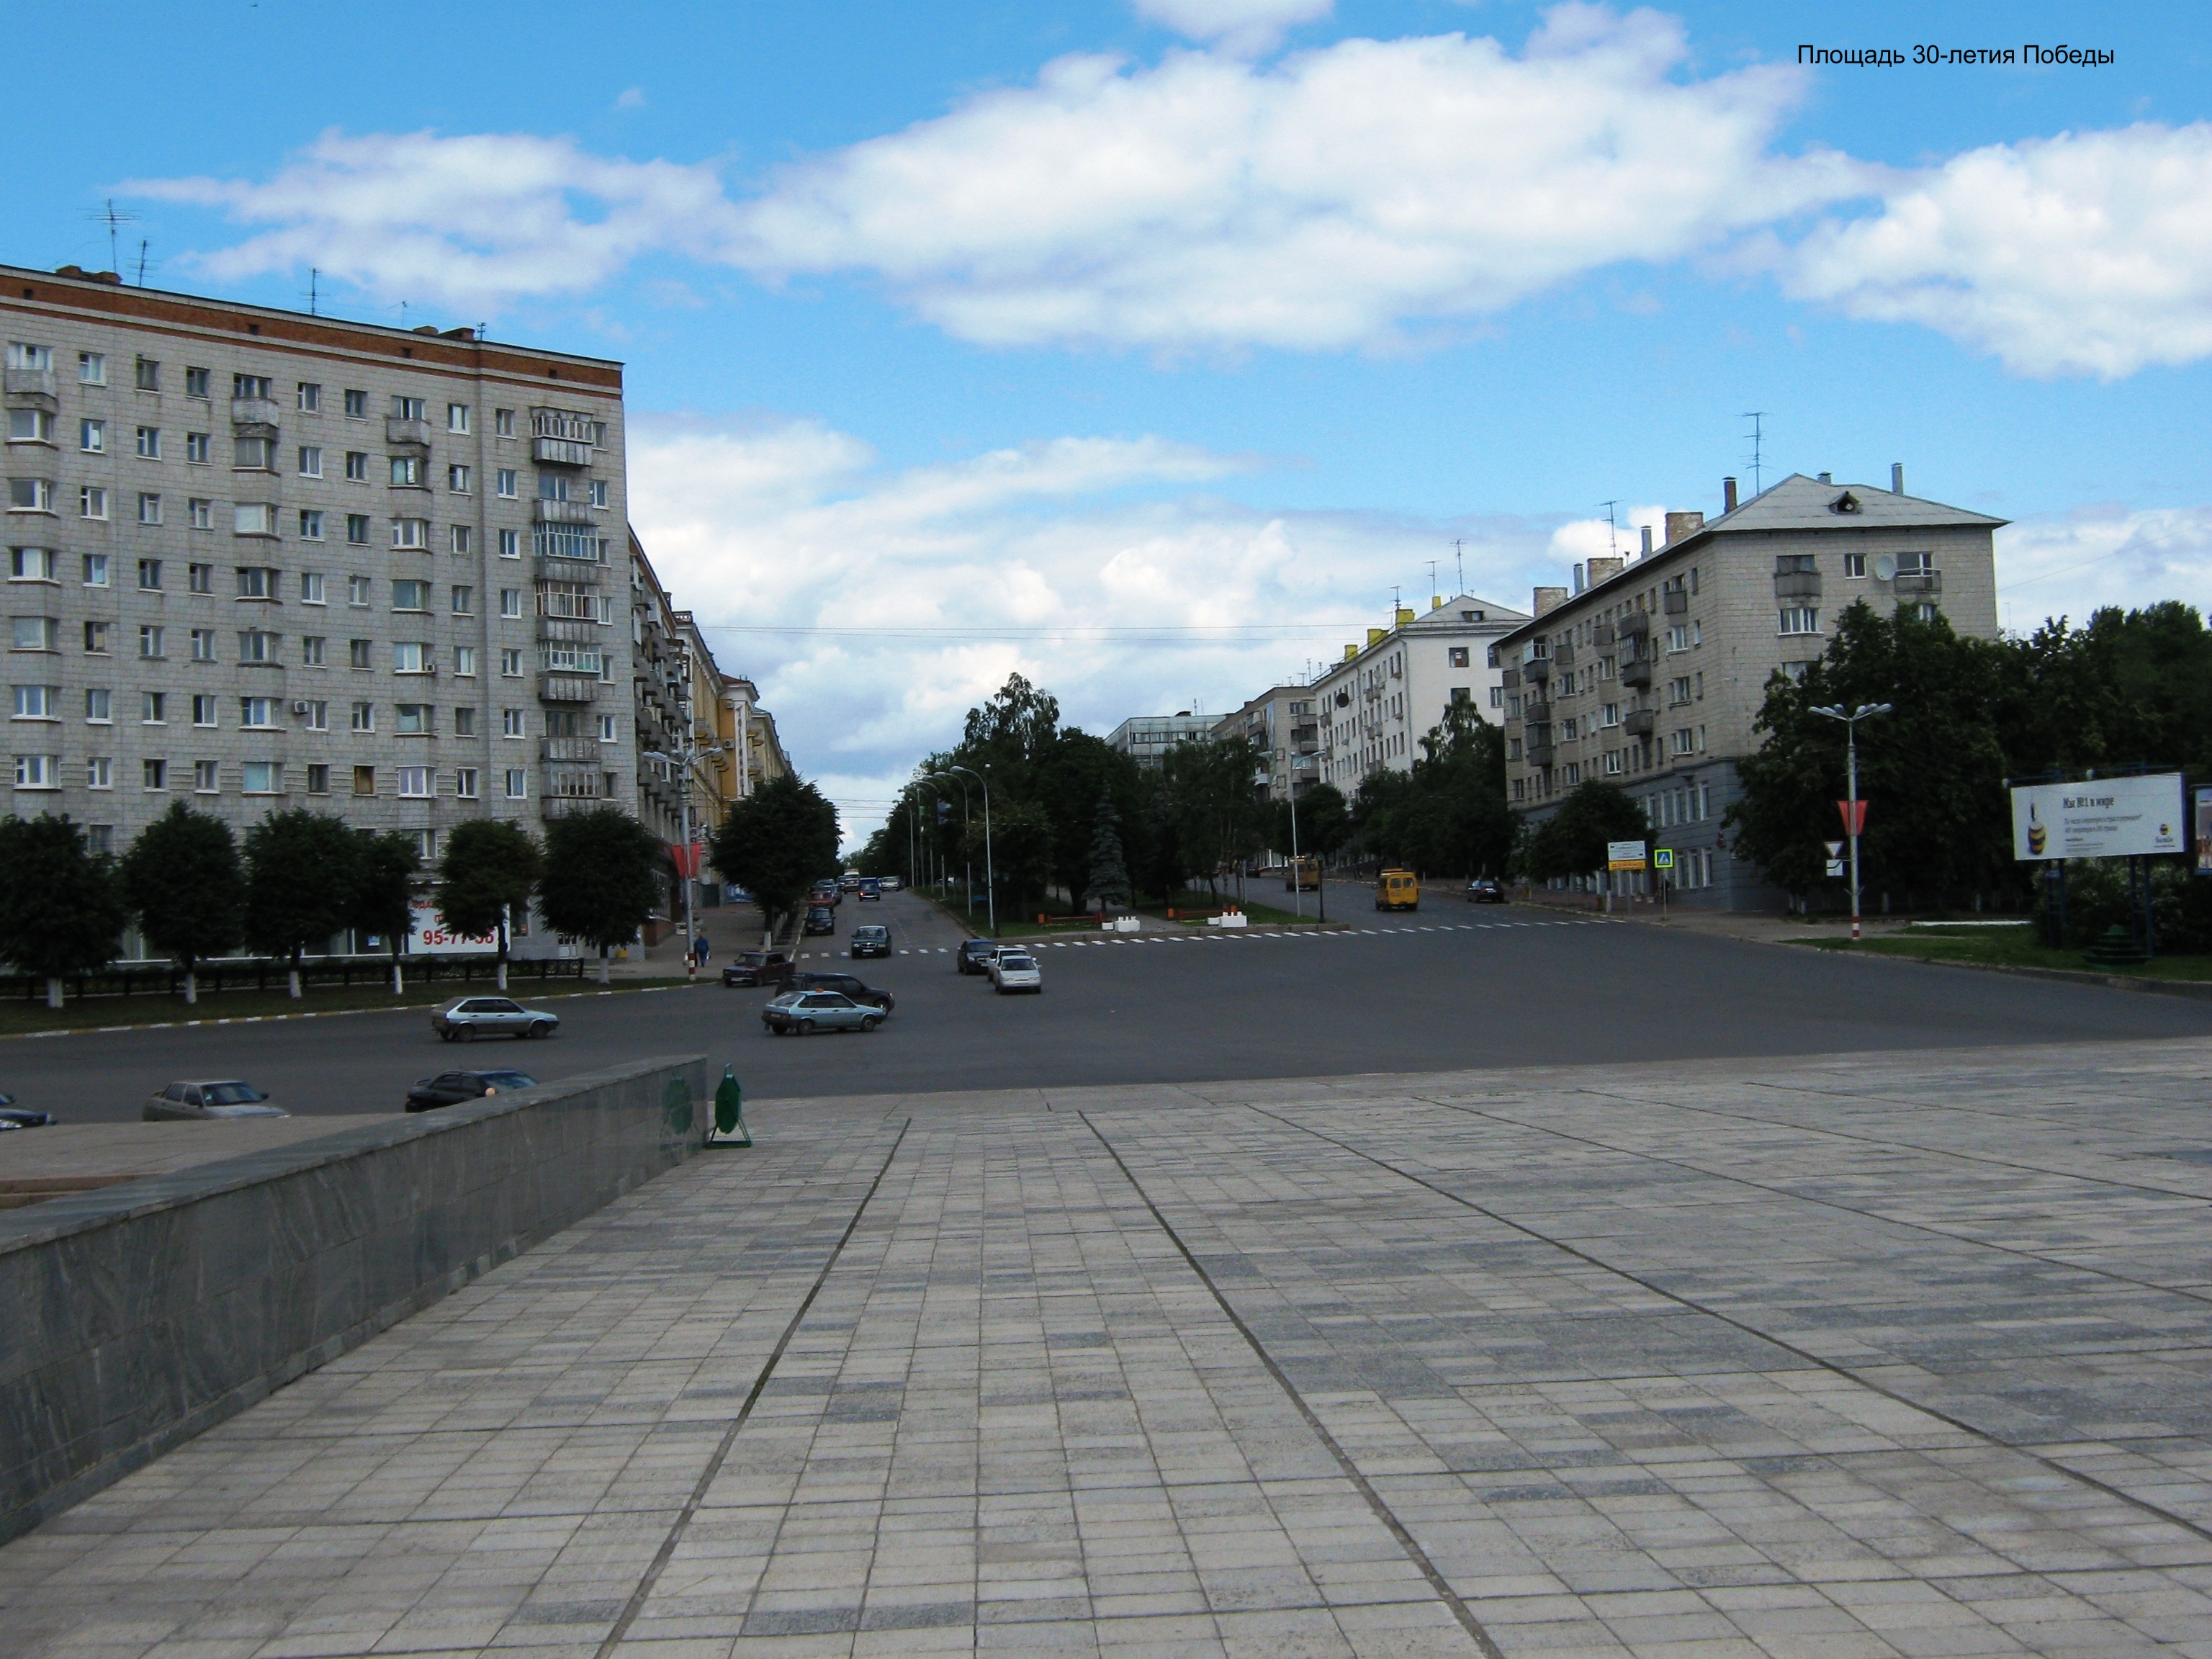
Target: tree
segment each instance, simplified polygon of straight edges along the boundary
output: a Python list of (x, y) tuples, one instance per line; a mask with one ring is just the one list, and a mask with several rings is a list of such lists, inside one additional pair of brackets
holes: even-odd
[(10, 817), (0, 821), (0, 957), (30, 975), (45, 978), (48, 1008), (63, 1007), (64, 977), (102, 968), (117, 956), (128, 915), (110, 858), (90, 848), (80, 827), (65, 817)]
[(496, 933), (498, 985), (507, 989), (511, 916), (526, 913), (543, 871), (543, 854), (536, 840), (518, 823), (483, 818), (463, 823), (450, 832), (432, 900), (448, 928), (465, 937)]
[[(1110, 911), (1117, 906), (1127, 906), (1132, 899), (1132, 885), (1120, 833), (1118, 816), (1109, 796), (1101, 794), (1096, 811), (1086, 874), (1082, 890), (1097, 898), (1103, 910)], [(1079, 909), (1082, 892), (1071, 892)]]
[(1017, 799), (999, 804), (988, 825), (981, 818), (969, 823), (963, 849), (972, 862), (986, 862), (1012, 909), (1019, 913), (1027, 896), (1044, 892), (1053, 868), (1052, 830), (1042, 808), (1031, 802)]
[(299, 809), (271, 813), (248, 830), (244, 839), (246, 876), (245, 937), (252, 948), (286, 963), (289, 996), (301, 997), (301, 960), (309, 945), (325, 942), (348, 926), (357, 876), (360, 845), (353, 830), (335, 816)]
[(1507, 800), (1504, 732), (1484, 720), (1470, 701), (1451, 703), (1443, 721), (1419, 741), (1424, 755), (1413, 764), (1413, 798), (1405, 827), (1415, 869), (1470, 876), (1503, 872), (1511, 855), (1517, 826)]
[(1569, 792), (1556, 811), (1528, 834), (1522, 854), (1524, 872), (1537, 881), (1589, 874), (1607, 867), (1609, 842), (1647, 839), (1650, 832), (1644, 810), (1620, 787), (1590, 779)]
[[(1347, 801), (1336, 786), (1322, 782), (1296, 796), (1296, 842), (1299, 855), (1327, 860), (1349, 843), (1355, 828)], [(1290, 822), (1291, 803), (1277, 803), (1274, 838), (1280, 850), (1288, 850), (1293, 840)]]
[(241, 937), (246, 886), (236, 842), (228, 825), (212, 815), (198, 812), (179, 800), (139, 833), (118, 865), (122, 894), (148, 945), (183, 969), (185, 1003), (197, 1005), (197, 963), (234, 949)]
[(414, 838), (402, 832), (356, 830), (356, 879), (347, 911), (346, 924), (359, 934), (379, 936), (386, 941), (391, 958), (393, 994), (404, 993), (402, 956), (412, 928), (413, 889), (421, 862)]
[(1267, 811), (1260, 779), (1264, 763), (1261, 754), (1247, 738), (1235, 738), (1177, 743), (1162, 757), (1161, 775), (1178, 842), (1190, 863), (1205, 874), (1211, 891), (1221, 870), (1248, 859), (1261, 848)]
[(725, 880), (747, 889), (760, 905), (770, 939), (781, 921), (797, 908), (815, 880), (836, 873), (840, 837), (836, 808), (812, 784), (788, 774), (767, 781), (730, 808), (709, 842), (711, 862)]
[[(608, 952), (635, 937), (661, 895), (661, 844), (636, 820), (616, 807), (605, 806), (564, 815), (547, 825), (539, 906), (549, 927), (599, 947), (600, 957), (599, 981), (609, 983)], [(833, 836), (829, 848), (833, 860), (836, 844)]]

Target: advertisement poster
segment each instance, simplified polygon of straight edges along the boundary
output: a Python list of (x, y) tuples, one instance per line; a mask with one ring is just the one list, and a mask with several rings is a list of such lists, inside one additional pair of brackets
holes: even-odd
[(420, 954), (477, 954), (495, 952), (498, 942), (495, 933), (474, 938), (456, 933), (447, 928), (441, 915), (433, 908), (418, 905), (412, 908), (410, 952)]
[(2195, 809), (2194, 836), (2197, 872), (2201, 874), (2212, 874), (2212, 788), (2200, 788), (2196, 793), (2194, 805)]
[[(2015, 787), (2011, 791), (2015, 859), (2024, 860), (2134, 856), (2181, 853), (2187, 850), (2182, 782), (2179, 774), (2170, 773)], [(2199, 831), (2200, 860), (2204, 836)]]

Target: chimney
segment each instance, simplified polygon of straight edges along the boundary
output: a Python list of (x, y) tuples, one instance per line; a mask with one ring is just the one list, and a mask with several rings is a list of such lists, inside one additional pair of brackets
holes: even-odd
[(1582, 562), (1577, 562), (1572, 568), (1572, 585), (1574, 593), (1578, 596), (1586, 590), (1587, 585), (1585, 566)]
[(1893, 463), (1891, 490), (1893, 494), (1901, 495), (1905, 494), (1904, 483), (1904, 474), (1901, 462)]
[(1737, 481), (1734, 477), (1725, 477), (1723, 480), (1723, 513), (1735, 511), (1738, 504)]
[(1818, 475), (1818, 482), (1825, 485), (1832, 483), (1832, 478), (1830, 472), (1824, 471)]
[(1443, 597), (1439, 595), (1432, 595), (1431, 601), (1431, 611), (1440, 611), (1443, 607), (1444, 602)]
[(1649, 558), (1653, 551), (1653, 535), (1651, 525), (1646, 524), (1641, 526), (1641, 556)]
[(1366, 631), (1366, 644), (1371, 647), (1383, 639), (1388, 630), (1379, 628), (1370, 627)]
[(1416, 620), (1415, 612), (1410, 608), (1401, 606), (1395, 611), (1395, 626), (1403, 626), (1411, 623)]
[(1533, 589), (1533, 615), (1540, 617), (1565, 603), (1568, 597), (1567, 589), (1559, 586), (1538, 586)]
[(1670, 546), (1696, 532), (1703, 526), (1705, 518), (1701, 511), (1669, 512), (1665, 514), (1665, 544)]
[(1593, 587), (1618, 574), (1625, 568), (1627, 562), (1625, 556), (1591, 557), (1587, 566), (1589, 586)]

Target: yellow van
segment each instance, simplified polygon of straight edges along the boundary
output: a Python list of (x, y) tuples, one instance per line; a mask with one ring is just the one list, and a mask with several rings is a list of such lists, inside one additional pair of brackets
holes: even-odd
[(1310, 856), (1301, 856), (1290, 861), (1285, 869), (1285, 890), (1318, 891), (1320, 885), (1320, 874), (1317, 859)]
[(1386, 869), (1381, 872), (1376, 885), (1376, 909), (1380, 910), (1418, 910), (1419, 888), (1417, 878), (1412, 872), (1399, 869)]

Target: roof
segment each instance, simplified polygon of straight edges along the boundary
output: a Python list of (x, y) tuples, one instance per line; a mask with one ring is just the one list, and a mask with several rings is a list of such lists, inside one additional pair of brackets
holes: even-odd
[[(1351, 653), (1326, 663), (1305, 690), (1317, 687), (1351, 667), (1359, 665), (1372, 653), (1387, 648), (1409, 635), (1487, 634), (1503, 628), (1508, 633), (1531, 620), (1527, 614), (1472, 593), (1461, 593), (1415, 616), (1411, 621), (1396, 623), (1379, 632), (1379, 636), (1359, 647)], [(1476, 611), (1482, 618), (1478, 622), (1465, 621), (1459, 613), (1465, 610)]]

